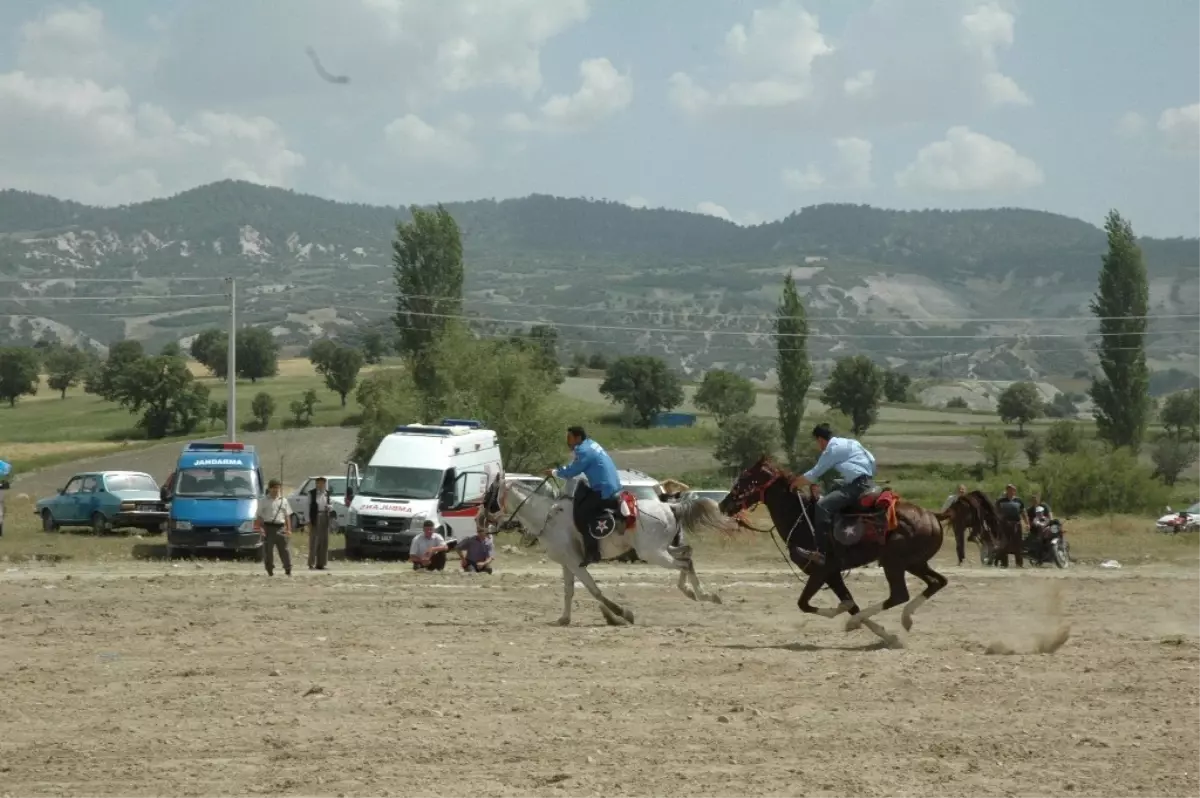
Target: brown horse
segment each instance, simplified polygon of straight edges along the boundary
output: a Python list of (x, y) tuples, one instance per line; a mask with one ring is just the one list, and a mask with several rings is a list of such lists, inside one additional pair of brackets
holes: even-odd
[[(946, 578), (931, 568), (929, 562), (940, 549), (943, 539), (942, 527), (932, 512), (901, 500), (889, 491), (875, 491), (863, 497), (860, 506), (842, 514), (842, 521), (834, 531), (831, 555), (823, 566), (806, 559), (796, 548), (814, 550), (815, 497), (802, 497), (791, 489), (792, 474), (764, 457), (743, 472), (727, 496), (719, 503), (720, 510), (731, 517), (765, 503), (793, 562), (809, 577), (797, 602), (800, 611), (832, 618), (846, 611), (851, 615), (845, 628), (850, 631), (864, 625), (890, 645), (899, 641), (870, 618), (880, 612), (904, 603), (901, 619), (905, 631), (911, 629), (913, 612), (947, 584)], [(890, 590), (888, 598), (860, 611), (839, 570), (864, 566), (878, 560), (884, 571)], [(809, 602), (826, 583), (841, 602), (836, 608), (815, 608)], [(906, 572), (926, 583), (926, 589), (911, 601), (906, 582)]]
[(963, 564), (965, 555), (963, 539), (964, 532), (970, 532), (969, 540), (978, 540), (984, 565), (1001, 563), (1006, 567), (1009, 554), (1016, 556), (1017, 567), (1023, 567), (1023, 546), (1019, 524), (1014, 525), (1000, 518), (993, 501), (982, 491), (976, 490), (959, 497), (939, 517), (950, 520), (955, 533), (959, 565)]

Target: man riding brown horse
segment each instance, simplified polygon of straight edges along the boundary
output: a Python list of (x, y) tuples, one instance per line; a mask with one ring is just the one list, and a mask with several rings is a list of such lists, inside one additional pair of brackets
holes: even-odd
[(820, 452), (817, 463), (808, 471), (794, 478), (790, 483), (793, 489), (811, 485), (833, 468), (842, 478), (842, 483), (822, 496), (816, 503), (817, 522), (814, 531), (817, 552), (811, 552), (801, 549), (801, 553), (817, 564), (824, 565), (828, 554), (832, 551), (828, 545), (836, 515), (859, 500), (872, 486), (875, 473), (875, 458), (858, 440), (833, 436), (830, 425), (822, 423), (812, 429), (812, 436)]

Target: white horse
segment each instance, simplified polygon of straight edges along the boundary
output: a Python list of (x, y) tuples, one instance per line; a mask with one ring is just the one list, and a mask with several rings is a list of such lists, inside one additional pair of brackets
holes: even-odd
[[(582, 562), (585, 554), (583, 541), (573, 523), (571, 498), (560, 496), (557, 487), (547, 482), (535, 488), (517, 481), (500, 486), (501, 512), (492, 514), (519, 521), (527, 537), (541, 542), (550, 558), (561, 565), (564, 595), (563, 615), (555, 622), (563, 627), (570, 624), (575, 584), (577, 578), (599, 603), (604, 618), (611, 626), (634, 622), (634, 613), (604, 596)], [(692, 561), (692, 552), (680, 533), (724, 532), (729, 530), (730, 522), (720, 511), (716, 502), (710, 499), (694, 499), (671, 505), (662, 502), (638, 501), (635, 529), (614, 532), (599, 541), (602, 561), (614, 559), (633, 549), (641, 559), (653, 564), (680, 571), (677, 588), (690, 599), (720, 604), (720, 596), (702, 589)], [(681, 545), (671, 545), (678, 535)]]

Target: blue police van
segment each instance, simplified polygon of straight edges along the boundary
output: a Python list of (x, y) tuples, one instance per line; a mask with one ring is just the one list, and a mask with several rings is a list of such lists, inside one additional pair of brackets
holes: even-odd
[(266, 492), (256, 448), (241, 443), (191, 442), (184, 446), (171, 479), (169, 517), (166, 540), (168, 556), (194, 552), (201, 549), (232, 552), (255, 551), (263, 545), (256, 520), (257, 504)]

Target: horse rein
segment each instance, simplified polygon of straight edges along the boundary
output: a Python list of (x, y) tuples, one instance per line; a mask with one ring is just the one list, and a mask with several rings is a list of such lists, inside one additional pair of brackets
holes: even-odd
[[(766, 490), (778, 480), (785, 478), (785, 473), (779, 472), (766, 481), (753, 492), (749, 492), (738, 499), (743, 501), (745, 497), (753, 497), (754, 501), (743, 506), (742, 511), (755, 507), (764, 502)], [(797, 566), (784, 549), (780, 547), (780, 543), (771, 532), (778, 529), (774, 524), (766, 532), (798, 581), (802, 581), (797, 571)], [(791, 545), (790, 541), (793, 533), (803, 517), (812, 526), (803, 499), (800, 503), (802, 514), (796, 520), (783, 538), (786, 545), (790, 550)], [(742, 519), (739, 514), (737, 521), (740, 526), (760, 533), (765, 532), (749, 524)], [(799, 566), (799, 572), (807, 576), (811, 576), (807, 570), (809, 565)]]

